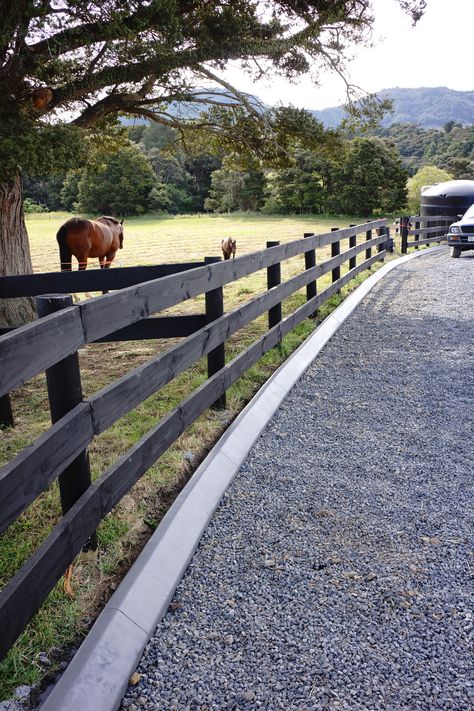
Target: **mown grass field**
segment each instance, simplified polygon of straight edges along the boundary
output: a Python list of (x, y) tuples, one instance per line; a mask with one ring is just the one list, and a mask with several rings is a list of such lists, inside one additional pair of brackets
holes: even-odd
[[(226, 411), (211, 410), (203, 414), (106, 518), (99, 528), (99, 550), (91, 559), (77, 561), (74, 578), (75, 600), (68, 599), (59, 583), (46, 603), (0, 666), (0, 699), (9, 697), (16, 685), (35, 682), (53, 672), (64, 655), (61, 650), (84, 633), (166, 511), (175, 496), (226, 426), (287, 355), (298, 346), (337, 303), (366, 276), (365, 272), (322, 308), (317, 319), (309, 319), (288, 336), (280, 347), (272, 350), (228, 391)], [(200, 260), (205, 256), (220, 255), (220, 239), (229, 235), (237, 239), (237, 256), (264, 248), (267, 240), (288, 241), (302, 237), (304, 232), (324, 232), (364, 220), (328, 217), (272, 217), (245, 214), (235, 215), (168, 217), (140, 217), (126, 220), (124, 246), (112, 267)], [(95, 440), (89, 450), (94, 478), (98, 476), (166, 413), (206, 379), (206, 363), (203, 359)], [(4, 585), (47, 535), (61, 515), (56, 483), (0, 538), (0, 585)], [(84, 395), (90, 395), (170, 345), (171, 341), (135, 342), (90, 345), (79, 352)], [(17, 427), (1, 433), (0, 464), (4, 463), (49, 427), (50, 423), (44, 376), (38, 376), (11, 395)], [(34, 272), (58, 270), (59, 260), (55, 234), (69, 214), (30, 215), (27, 220)], [(258, 273), (225, 287), (225, 309), (229, 310), (266, 289), (266, 273)], [(231, 338), (226, 344), (226, 356), (229, 360), (266, 330), (266, 318), (262, 317)], [(282, 265), (282, 280), (305, 268), (302, 255)], [(174, 309), (183, 312), (203, 312), (205, 299), (201, 296)], [(283, 312), (288, 313), (306, 300), (302, 291), (284, 303)], [(316, 259), (321, 262), (329, 256), (329, 250), (321, 250)], [(321, 290), (330, 282), (327, 274), (317, 286)]]
[[(220, 242), (223, 237), (230, 236), (237, 239), (238, 255), (262, 249), (269, 240), (289, 241), (303, 236), (304, 232), (326, 232), (334, 226), (339, 227), (366, 220), (356, 218), (319, 216), (270, 216), (248, 213), (235, 213), (222, 215), (152, 216), (137, 217), (125, 219), (124, 226), (125, 236), (123, 249), (116, 254), (115, 266), (127, 266), (184, 261), (202, 260), (204, 256), (221, 255)], [(65, 213), (47, 213), (27, 216), (27, 227), (30, 238), (34, 271), (56, 271), (59, 267), (58, 249), (55, 235), (61, 224), (72, 215)], [(95, 259), (90, 266), (99, 267)]]

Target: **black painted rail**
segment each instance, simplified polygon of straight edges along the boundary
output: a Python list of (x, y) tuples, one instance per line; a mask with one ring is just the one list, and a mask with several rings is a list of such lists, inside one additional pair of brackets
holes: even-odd
[[(206, 294), (206, 300), (225, 285), (263, 269), (268, 269), (268, 290), (225, 314), (216, 302), (209, 307), (205, 324), (168, 350), (126, 374), (89, 398), (75, 397), (69, 399), (69, 409), (59, 402), (52, 426), (0, 470), (0, 532), (4, 531), (56, 478), (60, 479), (63, 517), (43, 543), (0, 593), (0, 655), (4, 656), (72, 561), (91, 538), (103, 518), (198, 416), (225, 396), (226, 390), (269, 350), (280, 342), (287, 333), (312, 314), (328, 299), (361, 272), (385, 257), (386, 219), (374, 221), (318, 235), (307, 233), (304, 238), (278, 245), (225, 262), (212, 263), (123, 288), (119, 291), (67, 307), (0, 337), (0, 397), (43, 371), (47, 371), (50, 400), (53, 396), (55, 368), (78, 368), (76, 359), (68, 360), (81, 347), (141, 322), (159, 320), (153, 314), (201, 294)], [(87, 467), (87, 448), (94, 438), (205, 355), (223, 352), (225, 341), (234, 333), (268, 311), (270, 319), (268, 331), (231, 361), (209, 374), (208, 379), (162, 419), (91, 484)], [(299, 255), (306, 256), (300, 273), (280, 284), (280, 262)], [(300, 289), (306, 289), (306, 302), (283, 319), (278, 305)], [(81, 484), (68, 482), (69, 469), (79, 458), (81, 465)], [(317, 264), (316, 249), (331, 244), (333, 257)], [(318, 293), (316, 280), (329, 273), (333, 276), (331, 285)], [(349, 261), (350, 270), (341, 277), (340, 266)], [(350, 246), (342, 252), (341, 243), (346, 240)], [(364, 236), (357, 245), (357, 235)]]

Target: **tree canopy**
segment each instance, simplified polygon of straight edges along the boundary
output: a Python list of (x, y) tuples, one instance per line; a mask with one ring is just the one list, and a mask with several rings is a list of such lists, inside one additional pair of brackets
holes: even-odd
[[(168, 110), (172, 103), (192, 102), (193, 106), (229, 105), (230, 96), (235, 103), (236, 92), (217, 73), (231, 60), (243, 60), (248, 71), (262, 75), (270, 65), (274, 71), (289, 77), (308, 72), (313, 61), (342, 73), (345, 48), (348, 42), (364, 42), (372, 25), (371, 4), (365, 0), (312, 1), (292, 0), (273, 2), (266, 0), (199, 0), (195, 3), (184, 0), (106, 0), (100, 3), (83, 0), (19, 0), (14, 3), (3, 3), (0, 12), (0, 116), (2, 165), (13, 170), (19, 165), (30, 169), (43, 158), (42, 148), (64, 125), (89, 128), (120, 112), (150, 117), (167, 125), (217, 128), (219, 115), (178, 119)], [(424, 0), (400, 1), (400, 5), (417, 20), (424, 8)], [(254, 120), (258, 120), (259, 108), (237, 91), (238, 102)], [(70, 144), (71, 136), (54, 141), (54, 154)], [(201, 88), (205, 83), (220, 86), (220, 90)], [(47, 160), (51, 162), (64, 156), (48, 155)]]
[(408, 208), (412, 214), (418, 214), (420, 207), (420, 198), (422, 186), (427, 186), (451, 180), (453, 176), (445, 170), (432, 165), (427, 165), (422, 168), (412, 177), (407, 181), (408, 199)]

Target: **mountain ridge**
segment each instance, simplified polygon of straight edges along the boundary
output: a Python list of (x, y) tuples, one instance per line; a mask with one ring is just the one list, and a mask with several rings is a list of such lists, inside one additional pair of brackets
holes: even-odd
[[(453, 120), (464, 125), (474, 125), (474, 91), (461, 91), (450, 89), (446, 87), (426, 87), (410, 88), (394, 87), (389, 89), (384, 89), (376, 93), (381, 99), (389, 98), (393, 100), (394, 112), (386, 115), (382, 121), (382, 126), (387, 127), (395, 123), (412, 123), (425, 128), (441, 128), (449, 121)], [(318, 110), (312, 109), (307, 110), (327, 127), (337, 127), (345, 116), (343, 105)]]

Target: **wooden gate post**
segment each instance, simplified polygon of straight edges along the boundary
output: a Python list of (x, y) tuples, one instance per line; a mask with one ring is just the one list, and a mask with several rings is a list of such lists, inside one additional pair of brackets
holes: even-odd
[[(267, 267), (267, 288), (268, 290), (280, 284), (281, 282), (281, 262)], [(268, 314), (268, 325), (270, 329), (280, 322), (282, 319), (282, 307), (281, 303), (279, 303), (269, 309)], [(266, 241), (266, 247), (269, 248), (279, 246), (280, 242), (278, 241)]]
[[(60, 419), (77, 405), (83, 401), (83, 397), (78, 356), (77, 351), (46, 370), (46, 374), (51, 420), (53, 424)], [(62, 511), (64, 515), (88, 488), (91, 483), (91, 475), (88, 451), (84, 449), (65, 469), (58, 478)], [(40, 296), (36, 298), (37, 311), (40, 318), (73, 305), (71, 295), (53, 294)], [(97, 538), (95, 532), (84, 546), (83, 550), (97, 550)]]
[[(219, 287), (205, 293), (206, 323), (208, 324), (220, 317), (224, 314), (224, 310), (223, 287)], [(207, 368), (209, 378), (225, 366), (225, 342), (223, 342), (207, 354)], [(226, 393), (222, 393), (211, 406), (214, 409), (225, 409), (226, 405)], [(215, 257), (205, 257), (204, 264), (213, 264), (221, 261), (221, 257), (213, 256)]]
[(402, 254), (407, 254), (407, 248), (408, 236), (410, 217), (408, 216), (404, 216), (400, 218), (400, 224), (401, 246), (401, 250)]

